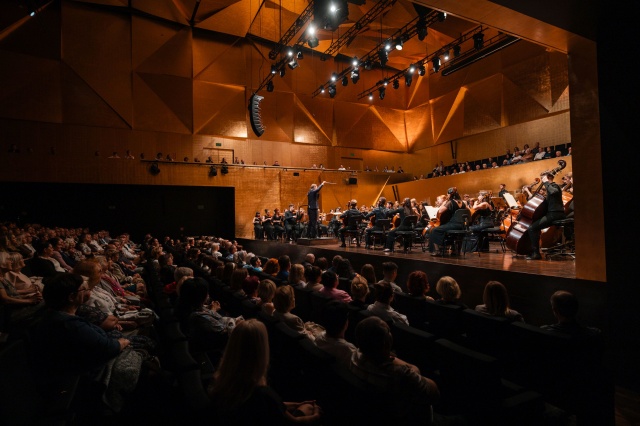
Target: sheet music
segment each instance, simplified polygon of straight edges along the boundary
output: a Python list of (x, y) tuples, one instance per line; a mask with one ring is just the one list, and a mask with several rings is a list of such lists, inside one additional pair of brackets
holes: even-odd
[(426, 211), (430, 219), (436, 219), (437, 217), (437, 213), (439, 209), (438, 207), (432, 206), (425, 206), (424, 208)]
[(508, 193), (504, 193), (504, 195), (503, 195), (508, 204), (510, 208), (514, 209), (518, 209), (519, 207), (515, 199), (512, 194)]

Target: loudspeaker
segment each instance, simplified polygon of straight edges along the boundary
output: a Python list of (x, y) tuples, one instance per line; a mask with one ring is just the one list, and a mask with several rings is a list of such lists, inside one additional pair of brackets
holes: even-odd
[(348, 184), (353, 185), (357, 184), (357, 178), (355, 177), (350, 177), (348, 180)]
[(253, 130), (256, 136), (260, 137), (265, 132), (265, 128), (262, 122), (261, 114), (260, 103), (264, 98), (256, 94), (253, 94), (250, 99), (248, 108), (250, 112), (250, 123)]

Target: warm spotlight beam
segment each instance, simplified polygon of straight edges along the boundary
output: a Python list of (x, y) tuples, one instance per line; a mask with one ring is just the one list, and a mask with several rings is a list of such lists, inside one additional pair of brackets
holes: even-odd
[(268, 55), (271, 60), (275, 60), (282, 50), (293, 38), (306, 24), (313, 16), (314, 2), (315, 1), (311, 0), (305, 9), (289, 28), (281, 38), (275, 47), (270, 51)]

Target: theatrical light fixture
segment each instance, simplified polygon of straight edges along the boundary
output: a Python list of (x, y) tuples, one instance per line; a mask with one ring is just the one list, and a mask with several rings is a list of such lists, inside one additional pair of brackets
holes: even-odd
[(483, 48), (484, 44), (484, 34), (482, 33), (478, 33), (473, 35), (474, 44), (474, 48), (477, 50), (479, 50)]
[(396, 79), (395, 79), (392, 84), (393, 88), (397, 90), (399, 87), (399, 81)]
[(412, 83), (412, 73), (408, 72), (405, 72), (404, 76), (405, 80), (405, 83), (406, 87), (410, 87)]
[(334, 85), (330, 85), (328, 89), (328, 91), (330, 98), (334, 98), (336, 94), (336, 86)]
[(443, 58), (445, 61), (449, 60), (449, 49), (445, 49), (443, 52)]
[(353, 84), (356, 84), (358, 81), (360, 77), (359, 75), (359, 71), (357, 70), (353, 70), (351, 74), (351, 79)]
[(424, 64), (420, 64), (420, 66), (418, 68), (418, 72), (419, 76), (424, 76), (426, 72), (426, 68), (425, 68)]
[(398, 50), (402, 50), (403, 48), (403, 41), (401, 37), (398, 37), (395, 41), (395, 49)]
[(292, 57), (288, 62), (287, 64), (289, 68), (293, 70), (294, 69), (298, 67), (299, 65), (298, 61), (294, 58)]
[(428, 33), (426, 20), (422, 17), (421, 17), (416, 25), (416, 29), (418, 38), (422, 42), (426, 37)]
[(284, 66), (280, 68), (279, 73), (280, 77), (284, 77), (286, 73), (286, 70)]
[(208, 175), (211, 177), (213, 177), (217, 176), (217, 170), (215, 166), (210, 166)]
[(347, 86), (349, 81), (347, 74), (346, 76), (345, 74), (342, 78), (342, 84), (343, 86)]
[(382, 100), (383, 100), (385, 96), (386, 89), (383, 85), (382, 87), (379, 87), (379, 99)]
[(271, 65), (271, 74), (276, 74), (278, 71), (278, 69), (276, 65)]
[(382, 82), (383, 86), (385, 86), (386, 87), (389, 83), (389, 81), (386, 77)]
[(267, 92), (273, 92), (274, 88), (274, 84), (273, 81), (269, 81), (266, 86), (266, 87)]
[(371, 93), (369, 93), (369, 100), (373, 100), (373, 94)]
[(436, 57), (432, 58), (433, 69), (436, 74), (439, 71), (441, 64), (440, 58), (438, 56), (434, 56)]
[(316, 30), (316, 28), (314, 24), (313, 23), (309, 25), (307, 29), (307, 33), (309, 36), (313, 36), (315, 34)]
[(359, 61), (357, 56), (355, 56), (352, 61), (352, 65), (354, 68), (358, 68), (359, 64)]
[(366, 60), (363, 64), (364, 69), (367, 70), (371, 70), (373, 66), (372, 67), (372, 62), (370, 60)]
[(386, 49), (380, 49), (378, 52), (378, 56), (382, 67), (384, 67), (386, 64), (388, 60), (388, 56), (387, 51)]
[(392, 46), (391, 42), (389, 41), (388, 40), (385, 44), (384, 49), (387, 51), (391, 51), (393, 47)]
[(318, 38), (314, 35), (312, 35), (308, 38), (307, 43), (310, 48), (314, 48), (318, 47), (319, 43), (319, 42)]
[(334, 72), (335, 73), (332, 73), (331, 77), (331, 81), (333, 82), (337, 81), (338, 77), (338, 74)]
[(160, 172), (159, 164), (157, 162), (153, 162), (149, 168), (149, 170), (150, 174), (155, 175), (159, 174)]
[(296, 56), (298, 60), (304, 59), (304, 55), (303, 55), (302, 51), (298, 51)]
[(453, 47), (453, 51), (454, 57), (459, 57), (460, 55), (461, 49), (460, 45), (456, 45)]
[(413, 74), (415, 71), (415, 66), (414, 64), (410, 64), (408, 71), (409, 73)]
[(293, 56), (293, 50), (289, 49), (287, 53), (288, 56), (291, 57)]
[(325, 93), (325, 89), (323, 85), (321, 85), (319, 89), (320, 89), (320, 93)]
[(447, 16), (446, 12), (439, 12), (438, 15), (438, 21), (441, 22), (445, 21), (447, 17)]
[(329, 8), (332, 13), (335, 13), (338, 9), (336, 5), (332, 3), (331, 3)]

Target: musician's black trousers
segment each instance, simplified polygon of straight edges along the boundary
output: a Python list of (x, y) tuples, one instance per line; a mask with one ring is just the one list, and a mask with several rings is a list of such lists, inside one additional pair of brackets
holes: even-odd
[(528, 229), (529, 236), (531, 241), (532, 253), (539, 253), (539, 243), (541, 230), (552, 226), (553, 222), (559, 220), (566, 218), (564, 212), (548, 212), (545, 216), (533, 222)]
[(307, 224), (307, 237), (310, 238), (316, 238), (317, 236), (318, 214), (318, 209), (309, 208), (308, 211), (309, 220)]

